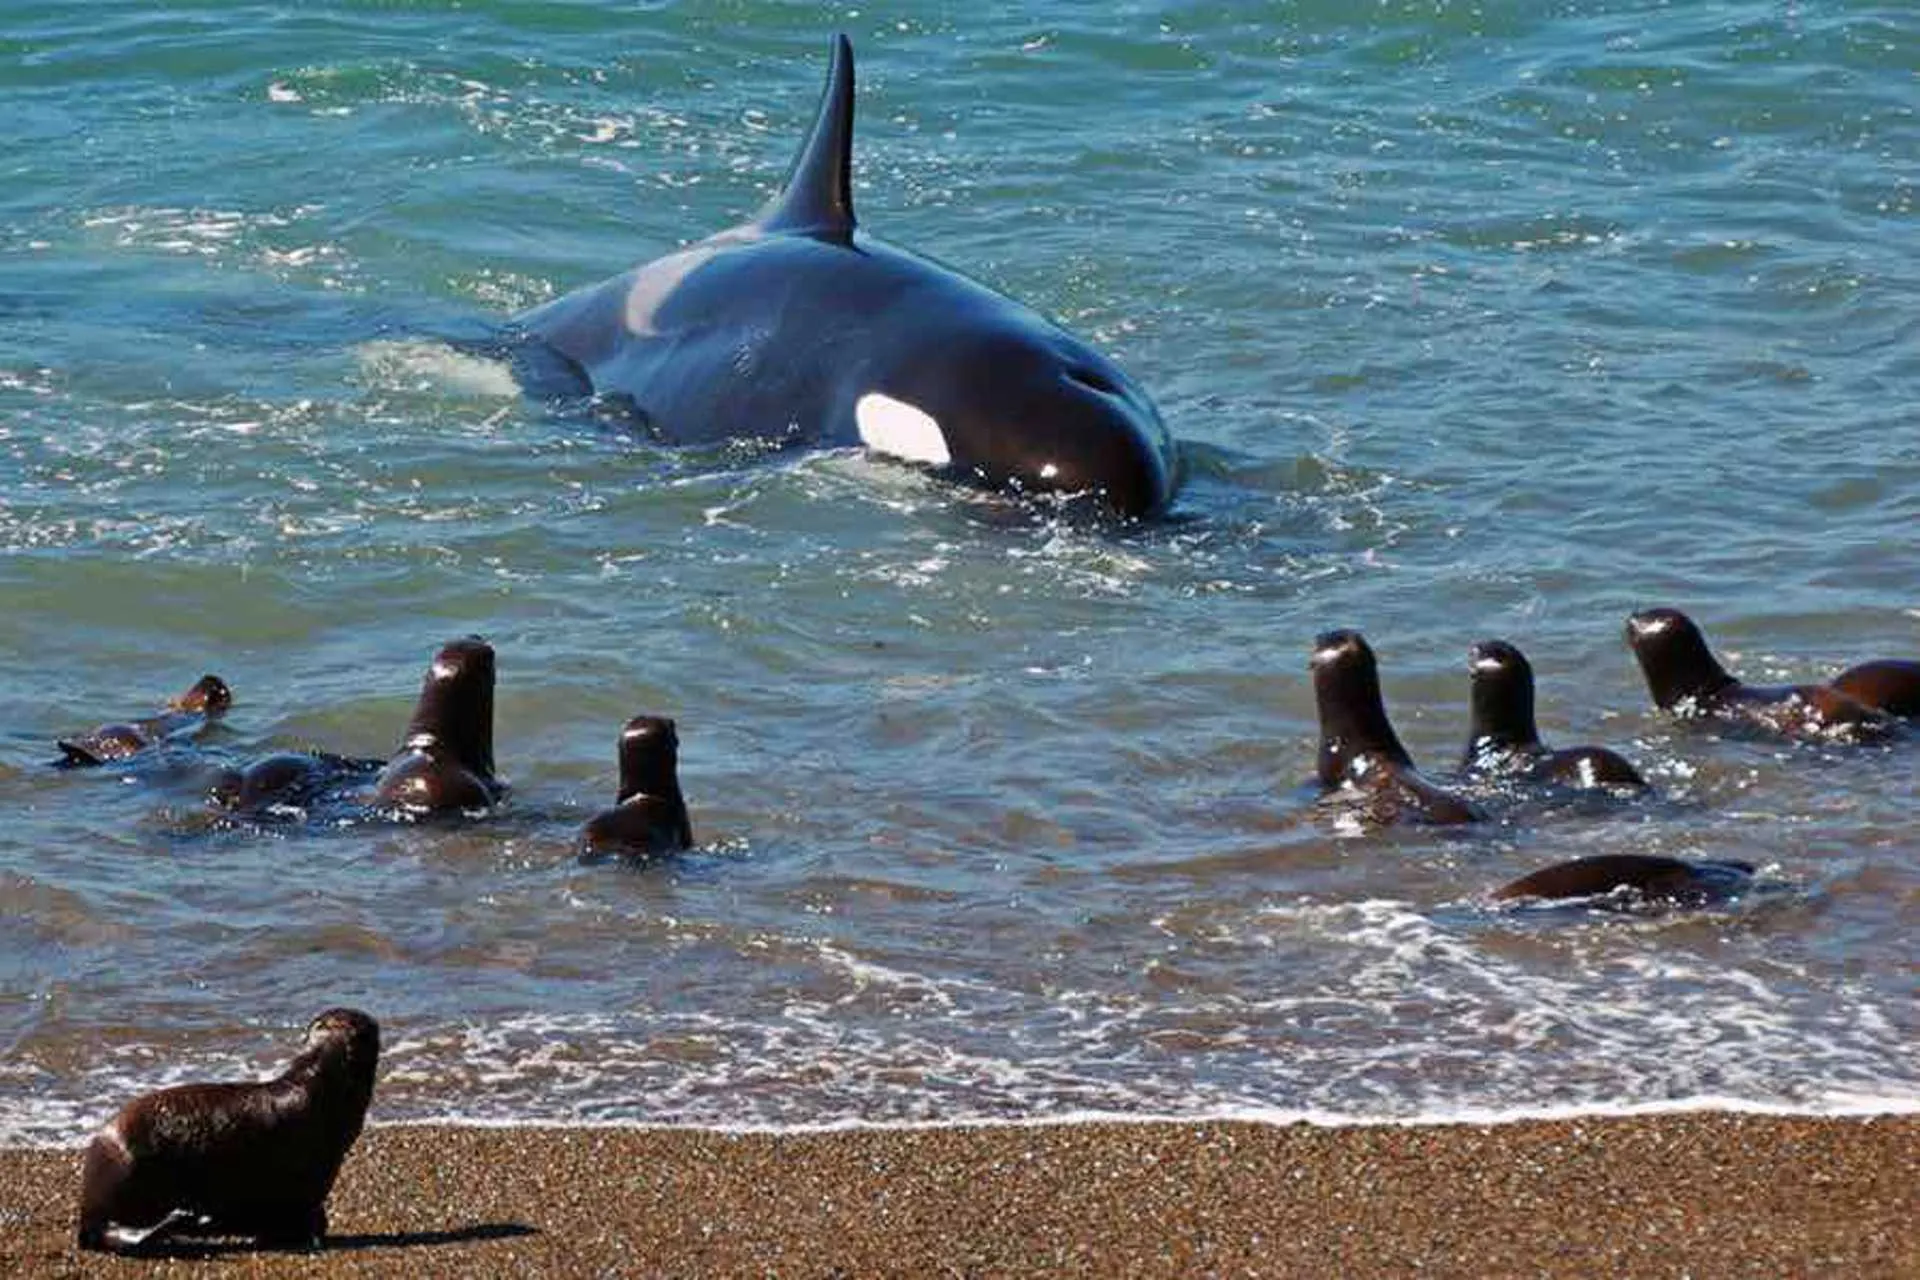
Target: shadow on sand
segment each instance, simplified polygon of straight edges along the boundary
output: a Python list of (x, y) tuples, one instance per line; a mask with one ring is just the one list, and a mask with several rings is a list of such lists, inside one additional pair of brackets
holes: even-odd
[(169, 1238), (118, 1251), (126, 1255), (146, 1258), (201, 1259), (251, 1253), (321, 1253), (388, 1248), (428, 1247), (524, 1237), (538, 1234), (538, 1229), (521, 1223), (487, 1223), (432, 1231), (327, 1235), (318, 1250), (266, 1245), (243, 1239), (209, 1239)]

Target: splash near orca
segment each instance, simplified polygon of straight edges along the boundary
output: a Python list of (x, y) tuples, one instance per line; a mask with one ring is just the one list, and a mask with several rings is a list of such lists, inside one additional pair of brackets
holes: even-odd
[(1027, 307), (939, 265), (867, 234), (856, 225), (851, 179), (855, 73), (850, 42), (838, 36), (819, 112), (782, 190), (753, 220), (522, 314), (510, 323), (516, 372), (532, 394), (589, 394), (622, 403), (661, 442), (688, 445), (751, 437), (797, 446), (852, 446), (922, 465), (948, 478), (996, 490), (1090, 496), (1123, 517), (1153, 517), (1169, 505), (1180, 476), (1174, 443), (1150, 399), (1114, 362)]

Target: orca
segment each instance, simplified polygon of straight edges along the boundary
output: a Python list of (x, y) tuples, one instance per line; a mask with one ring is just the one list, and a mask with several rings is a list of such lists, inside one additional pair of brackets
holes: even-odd
[(1180, 479), (1176, 447), (1151, 400), (1113, 361), (1029, 308), (939, 264), (870, 236), (855, 224), (851, 177), (855, 77), (851, 43), (839, 35), (815, 121), (782, 189), (751, 221), (530, 310), (508, 322), (517, 375), (533, 395), (546, 383), (619, 404), (653, 439), (678, 446), (757, 438), (796, 447), (864, 447), (972, 485), (1031, 494), (1087, 495), (1122, 518), (1148, 518), (1166, 510)]

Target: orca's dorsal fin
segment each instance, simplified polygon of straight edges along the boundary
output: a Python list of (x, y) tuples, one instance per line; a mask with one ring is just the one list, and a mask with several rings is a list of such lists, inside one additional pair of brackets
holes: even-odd
[(851, 193), (851, 173), (854, 97), (853, 53), (848, 38), (844, 34), (836, 35), (827, 80), (814, 123), (782, 189), (753, 221), (765, 231), (811, 235), (849, 241), (856, 226)]

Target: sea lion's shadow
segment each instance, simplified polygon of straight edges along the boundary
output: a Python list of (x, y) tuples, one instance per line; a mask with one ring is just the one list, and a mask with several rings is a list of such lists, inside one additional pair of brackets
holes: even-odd
[(149, 1243), (124, 1252), (141, 1258), (192, 1260), (255, 1253), (317, 1253), (385, 1248), (429, 1247), (517, 1238), (539, 1234), (539, 1229), (522, 1223), (483, 1223), (439, 1230), (381, 1233), (328, 1234), (318, 1250), (276, 1247), (242, 1239), (199, 1239), (181, 1238)]
[(396, 1247), (425, 1247), (516, 1238), (540, 1234), (538, 1229), (523, 1223), (477, 1223), (470, 1226), (429, 1231), (329, 1235), (323, 1242), (323, 1251), (350, 1250)]

